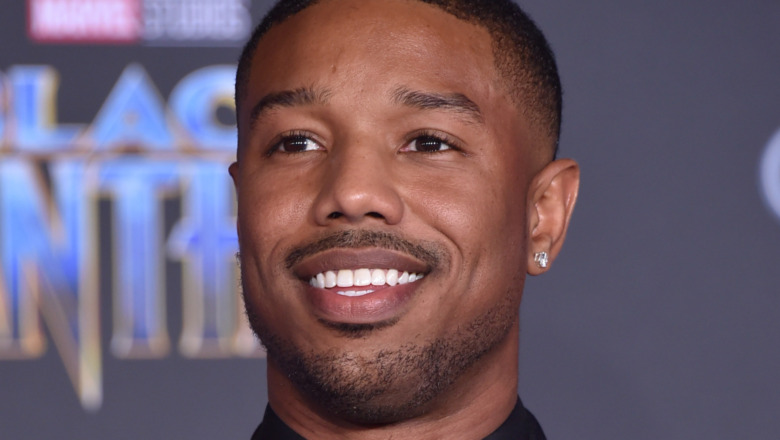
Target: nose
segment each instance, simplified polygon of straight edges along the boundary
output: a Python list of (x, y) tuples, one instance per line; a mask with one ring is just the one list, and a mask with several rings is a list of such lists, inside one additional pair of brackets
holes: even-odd
[(396, 185), (393, 173), (393, 153), (381, 151), (369, 145), (346, 145), (332, 151), (321, 181), (322, 185), (315, 200), (313, 209), (316, 223), (323, 226), (339, 222), (357, 224), (374, 220), (389, 225), (400, 223), (403, 215), (404, 206)]

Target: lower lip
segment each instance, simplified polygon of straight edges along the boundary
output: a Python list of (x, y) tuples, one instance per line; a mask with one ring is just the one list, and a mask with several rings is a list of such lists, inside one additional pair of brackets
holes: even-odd
[(334, 323), (355, 324), (368, 324), (382, 322), (399, 316), (405, 311), (409, 302), (418, 288), (418, 282), (408, 283), (408, 284), (392, 286), (366, 286), (354, 290), (374, 290), (373, 292), (358, 296), (347, 296), (336, 293), (347, 289), (343, 288), (323, 289), (306, 284), (306, 296), (315, 309), (315, 314), (320, 318)]

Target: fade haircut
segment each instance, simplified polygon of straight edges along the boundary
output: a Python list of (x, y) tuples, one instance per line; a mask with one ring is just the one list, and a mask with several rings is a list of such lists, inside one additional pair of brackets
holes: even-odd
[[(530, 17), (512, 0), (415, 0), (435, 6), (463, 21), (477, 25), (488, 31), (492, 40), (492, 50), (496, 69), (505, 81), (514, 102), (534, 128), (547, 136), (552, 141), (552, 157), (556, 157), (561, 123), (562, 101), (562, 91), (554, 55), (545, 37)], [(239, 60), (236, 78), (236, 106), (239, 111), (247, 90), (253, 56), (262, 37), (273, 27), (322, 0), (279, 0), (258, 25), (243, 50)]]

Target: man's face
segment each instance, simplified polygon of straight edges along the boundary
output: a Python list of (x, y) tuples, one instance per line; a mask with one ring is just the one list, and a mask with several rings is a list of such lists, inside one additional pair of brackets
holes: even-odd
[(526, 190), (538, 163), (532, 163), (540, 142), (524, 124), (494, 67), (489, 33), (431, 6), (414, 1), (349, 0), (319, 2), (270, 30), (257, 47), (240, 115), (239, 162), (230, 169), (238, 191), (242, 276), (246, 306), (254, 327), (268, 348), (269, 369), (278, 370), (308, 399), (326, 401), (327, 410), (360, 421), (391, 421), (415, 415), (472, 375), (477, 363), (517, 362), (517, 315), (526, 269)]

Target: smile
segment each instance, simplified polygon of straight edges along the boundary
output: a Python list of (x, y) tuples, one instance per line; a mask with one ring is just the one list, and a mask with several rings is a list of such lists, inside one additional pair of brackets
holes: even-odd
[[(364, 287), (371, 286), (380, 287), (402, 285), (415, 282), (423, 278), (423, 273), (410, 273), (406, 271), (400, 271), (396, 269), (374, 269), (363, 268), (354, 270), (345, 269), (337, 270), (330, 270), (318, 273), (310, 279), (309, 284), (315, 288), (326, 289), (358, 287)], [(345, 296), (360, 296), (372, 293), (376, 290), (370, 288), (359, 290), (336, 290), (337, 294)]]
[(318, 320), (325, 322), (343, 324), (372, 324), (398, 319), (410, 309), (414, 299), (423, 290), (420, 281), (436, 270), (435, 266), (406, 253), (378, 247), (363, 247), (359, 248), (332, 248), (307, 255), (291, 267), (293, 274), (305, 287), (300, 291)]

